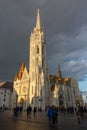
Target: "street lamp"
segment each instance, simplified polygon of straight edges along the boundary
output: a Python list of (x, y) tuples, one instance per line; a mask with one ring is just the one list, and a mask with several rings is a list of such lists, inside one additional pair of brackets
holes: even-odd
[(16, 107), (17, 107), (18, 95), (17, 93), (16, 96)]

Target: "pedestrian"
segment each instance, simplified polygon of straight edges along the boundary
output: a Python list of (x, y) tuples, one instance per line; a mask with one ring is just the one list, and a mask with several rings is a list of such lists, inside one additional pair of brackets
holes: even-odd
[(81, 120), (79, 112), (77, 110), (76, 114), (77, 118), (77, 123), (80, 124), (81, 124)]
[(34, 113), (34, 118), (36, 116), (36, 112), (37, 110), (35, 106), (33, 111)]
[(17, 107), (13, 107), (15, 108), (13, 109), (14, 115), (13, 113), (14, 117), (17, 117), (18, 113), (17, 111)]
[(30, 107), (29, 105), (29, 115), (31, 115), (32, 109), (31, 105)]
[(20, 110), (20, 114), (22, 114), (23, 109), (22, 105), (19, 109)]
[(49, 107), (47, 113), (48, 118), (50, 123), (50, 128), (53, 124), (54, 120), (53, 121), (54, 118), (53, 117), (54, 111), (52, 107)]
[(26, 110), (27, 112), (27, 120), (29, 116), (29, 108), (28, 106)]

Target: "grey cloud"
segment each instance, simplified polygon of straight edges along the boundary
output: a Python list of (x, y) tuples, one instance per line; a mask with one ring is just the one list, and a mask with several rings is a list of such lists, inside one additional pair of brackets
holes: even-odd
[(49, 73), (53, 73), (56, 74), (58, 65), (59, 63), (61, 66), (62, 71), (65, 77), (66, 75), (67, 77), (67, 70), (68, 72), (68, 76), (73, 74), (71, 73), (75, 73), (79, 76), (79, 81), (84, 79), (84, 78), (87, 73), (86, 68), (87, 70), (87, 62), (86, 58), (87, 52), (86, 53), (87, 47), (87, 37), (86, 39), (87, 33), (87, 1), (85, 0), (49, 0), (25, 0), (27, 1), (21, 0), (1, 0), (0, 3), (0, 80), (12, 80), (19, 69), (22, 61), (24, 60), (26, 64), (27, 68), (28, 67), (29, 61), (29, 40), (30, 34), (33, 29), (35, 25), (36, 19), (36, 12), (38, 7), (40, 8), (41, 12), (41, 22), (45, 32), (46, 40), (47, 61), (49, 69)]
[[(50, 26), (49, 29), (49, 33), (47, 34), (51, 33), (53, 36), (53, 33), (57, 33), (61, 34), (72, 35), (72, 36), (78, 34), (79, 32), (79, 27), (83, 26), (83, 24), (87, 24), (87, 8), (86, 10), (87, 1), (83, 1), (79, 0), (81, 1), (76, 0), (72, 1), (68, 0), (54, 1), (51, 0), (50, 3), (49, 2), (48, 0), (49, 5), (48, 3), (46, 7), (48, 8), (45, 9), (46, 17), (45, 15), (46, 19), (46, 23), (47, 27)], [(48, 7), (49, 6), (50, 6), (50, 8)], [(79, 1), (79, 5), (78, 3)]]

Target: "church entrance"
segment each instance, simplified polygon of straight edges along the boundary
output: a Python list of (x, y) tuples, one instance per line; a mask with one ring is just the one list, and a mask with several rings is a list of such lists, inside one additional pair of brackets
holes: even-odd
[(19, 102), (19, 106), (22, 107), (24, 107), (24, 98), (21, 97)]

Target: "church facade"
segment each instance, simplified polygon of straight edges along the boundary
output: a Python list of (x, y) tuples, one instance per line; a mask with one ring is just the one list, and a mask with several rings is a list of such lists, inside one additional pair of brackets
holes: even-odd
[(43, 28), (42, 28), (40, 20), (40, 12), (38, 9), (37, 16), (36, 25), (32, 33), (31, 32), (30, 41), (30, 57), (29, 68), (29, 72), (27, 69), (24, 63), (22, 63), (20, 70), (20, 72), (15, 76), (14, 83), (13, 100), (13, 106), (16, 105), (21, 105), (26, 108), (29, 105), (33, 106), (32, 107), (36, 106), (37, 107), (42, 107), (40, 108), (45, 109), (45, 107), (48, 103), (48, 97), (47, 99), (48, 94), (49, 84), (49, 78), (47, 70), (46, 55), (46, 44), (44, 34)]
[(79, 85), (73, 85), (72, 81), (74, 80), (70, 78), (64, 78), (62, 77), (60, 67), (58, 67), (58, 74), (57, 76), (51, 75), (49, 75), (48, 70), (46, 59), (46, 43), (43, 29), (41, 25), (40, 16), (40, 12), (38, 9), (37, 16), (36, 25), (30, 37), (30, 55), (29, 68), (27, 69), (24, 62), (22, 64), (20, 68), (20, 70), (16, 75), (14, 81), (13, 90), (12, 103), (12, 108), (16, 106), (21, 106), (25, 109), (30, 105), (33, 107), (31, 108), (35, 107), (45, 109), (46, 106), (51, 105), (59, 106), (70, 107), (71, 106), (76, 107), (76, 100), (75, 100), (77, 97), (74, 97), (78, 95), (78, 99), (79, 97), (79, 89), (77, 92), (78, 86)]

